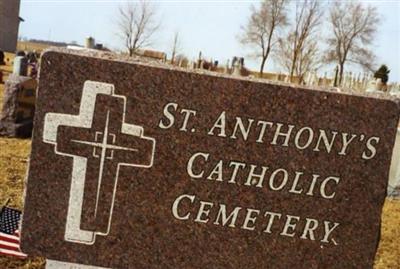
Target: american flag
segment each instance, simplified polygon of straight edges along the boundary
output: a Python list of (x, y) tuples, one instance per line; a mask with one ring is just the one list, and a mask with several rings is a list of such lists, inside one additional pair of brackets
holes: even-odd
[(21, 252), (20, 247), (20, 237), (18, 228), (19, 226), (21, 211), (7, 207), (3, 207), (0, 214), (0, 254), (4, 254), (21, 258), (25, 258), (27, 255)]

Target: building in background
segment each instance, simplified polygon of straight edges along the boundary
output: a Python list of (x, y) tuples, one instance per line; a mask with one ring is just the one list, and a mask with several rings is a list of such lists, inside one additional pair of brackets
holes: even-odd
[(0, 0), (0, 51), (15, 53), (17, 45), (19, 25), (20, 21), (24, 21), (19, 17), (20, 4), (20, 0)]

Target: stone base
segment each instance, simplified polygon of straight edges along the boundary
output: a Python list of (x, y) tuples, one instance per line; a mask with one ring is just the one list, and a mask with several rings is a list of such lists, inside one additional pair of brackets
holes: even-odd
[(396, 199), (400, 199), (400, 186), (397, 186), (397, 187), (393, 189), (388, 193), (388, 197), (391, 198)]
[(108, 268), (93, 266), (84, 265), (73, 263), (60, 262), (58, 261), (46, 259), (46, 269), (110, 269), (112, 268)]
[(29, 138), (32, 136), (32, 132), (33, 124), (32, 120), (29, 120), (19, 123), (10, 122), (6, 121), (0, 121), (0, 136), (12, 137), (23, 138)]

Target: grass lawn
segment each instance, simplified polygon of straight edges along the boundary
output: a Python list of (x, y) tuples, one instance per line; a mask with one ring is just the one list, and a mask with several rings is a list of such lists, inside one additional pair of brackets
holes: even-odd
[[(26, 171), (31, 142), (30, 140), (14, 139), (4, 138), (0, 137), (0, 203), (4, 203), (7, 198), (11, 198), (10, 206), (17, 208), (22, 209), (23, 203), (22, 197), (23, 191), (23, 184)], [(375, 262), (375, 269), (400, 269), (400, 200), (386, 200), (383, 212), (382, 235), (379, 249)], [(13, 258), (9, 258), (5, 256), (0, 256), (0, 269), (15, 268), (37, 269), (46, 267), (44, 258), (31, 258), (23, 261)], [(0, 109), (2, 105), (3, 89), (3, 84), (0, 84)]]

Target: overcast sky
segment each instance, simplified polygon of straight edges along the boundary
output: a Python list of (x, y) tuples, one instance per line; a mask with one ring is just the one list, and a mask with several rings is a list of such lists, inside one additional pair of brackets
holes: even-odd
[[(252, 4), (257, 5), (258, 1), (224, 1), (212, 0), (196, 1), (188, 0), (184, 1), (155, 1), (151, 2), (156, 6), (161, 26), (160, 30), (154, 38), (152, 48), (164, 51), (170, 54), (174, 32), (179, 31), (181, 42), (181, 51), (191, 59), (196, 58), (200, 50), (207, 59), (219, 60), (220, 63), (225, 63), (234, 56), (245, 56), (245, 65), (257, 70), (259, 62), (246, 56), (251, 52), (242, 47), (237, 40), (241, 25), (245, 24), (249, 16), (249, 9)], [(20, 37), (68, 42), (73, 41), (83, 44), (86, 37), (93, 36), (97, 41), (113, 49), (122, 49), (122, 40), (117, 36), (116, 17), (118, 13), (118, 6), (122, 5), (127, 1), (79, 0), (21, 0), (21, 15), (25, 20), (20, 27)], [(377, 65), (387, 64), (391, 70), (390, 81), (400, 81), (400, 0), (390, 1), (363, 1), (367, 4), (377, 6), (382, 20), (374, 46), (374, 50), (378, 57)], [(266, 66), (266, 71), (280, 72), (278, 65), (269, 60)], [(323, 30), (320, 37), (322, 42), (326, 30)], [(333, 66), (321, 71), (333, 71)]]

